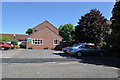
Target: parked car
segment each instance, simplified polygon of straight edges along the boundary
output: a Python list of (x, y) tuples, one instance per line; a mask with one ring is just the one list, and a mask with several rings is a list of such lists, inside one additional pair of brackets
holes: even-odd
[(0, 41), (0, 49), (2, 50), (6, 50), (11, 49), (11, 44), (7, 42), (3, 41)]
[(97, 49), (94, 44), (90, 43), (86, 43), (88, 44), (81, 44), (75, 47), (72, 47), (68, 49), (67, 48), (67, 52), (72, 55), (78, 56), (89, 55), (98, 55), (103, 56), (104, 50), (102, 49)]
[(95, 46), (95, 44), (91, 43), (79, 43), (77, 44), (72, 45), (74, 46), (68, 47), (67, 46), (66, 52), (72, 55), (71, 50), (79, 48), (81, 45), (86, 44), (92, 45)]
[(4, 42), (7, 44), (11, 46), (10, 49), (14, 49), (16, 47), (14, 45), (7, 42)]

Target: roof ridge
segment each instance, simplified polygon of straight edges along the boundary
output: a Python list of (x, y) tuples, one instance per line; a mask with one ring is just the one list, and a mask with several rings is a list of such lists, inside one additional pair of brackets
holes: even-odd
[(41, 25), (46, 22), (53, 26), (55, 30), (56, 29), (58, 32), (59, 30), (57, 28), (48, 21), (47, 20), (39, 24), (33, 28), (31, 29), (33, 29)]

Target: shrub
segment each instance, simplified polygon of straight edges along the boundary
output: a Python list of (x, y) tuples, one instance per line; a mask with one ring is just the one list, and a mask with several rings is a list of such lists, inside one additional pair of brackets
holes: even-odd
[(11, 40), (11, 44), (16, 45), (18, 45), (18, 41), (16, 40)]
[(18, 49), (21, 47), (19, 45), (15, 45), (15, 48)]
[(107, 44), (105, 43), (107, 42), (100, 42), (97, 47), (98, 48), (105, 48)]
[(12, 40), (10, 37), (6, 36), (0, 36), (0, 41), (4, 41), (9, 42)]

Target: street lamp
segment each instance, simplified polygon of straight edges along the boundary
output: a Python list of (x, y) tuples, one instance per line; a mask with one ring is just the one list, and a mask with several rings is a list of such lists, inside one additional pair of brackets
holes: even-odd
[(15, 41), (15, 36), (16, 36), (14, 33), (13, 37), (14, 35), (14, 39)]

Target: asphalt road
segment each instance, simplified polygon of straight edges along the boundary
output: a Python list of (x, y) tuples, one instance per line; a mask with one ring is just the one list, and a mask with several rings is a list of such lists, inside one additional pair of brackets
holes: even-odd
[(21, 49), (17, 50), (14, 50), (2, 51), (2, 77), (5, 78), (118, 78), (118, 67), (119, 69), (118, 61), (116, 60), (111, 59), (103, 57), (95, 56), (86, 56), (78, 58), (71, 56), (62, 52), (63, 51), (45, 50), (28, 50)]

